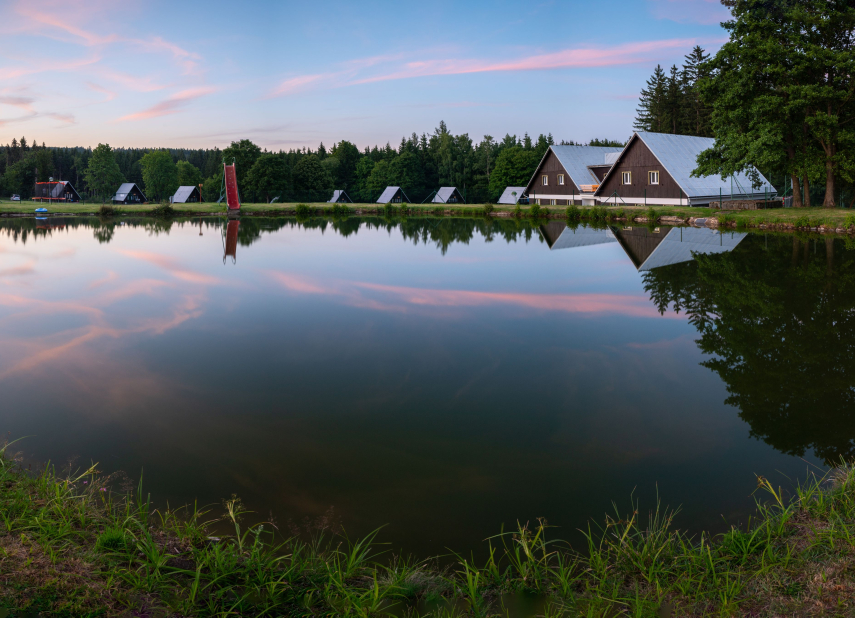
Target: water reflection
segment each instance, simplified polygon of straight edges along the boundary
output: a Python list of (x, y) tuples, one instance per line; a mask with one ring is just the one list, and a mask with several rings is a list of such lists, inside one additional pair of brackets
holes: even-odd
[(741, 516), (752, 505), (753, 473), (799, 475), (805, 466), (790, 455), (815, 451), (825, 458), (852, 452), (851, 374), (852, 251), (840, 240), (828, 244), (802, 237), (698, 236), (676, 229), (570, 226), (557, 222), (455, 219), (271, 219), (115, 220), (82, 218), (0, 221), (0, 386), (5, 394), (0, 431), (36, 436), (37, 458), (63, 461), (70, 452), (132, 474), (144, 467), (152, 488), (173, 502), (213, 502), (237, 492), (260, 513), (295, 518), (322, 514), (333, 504), (355, 534), (389, 522), (387, 539), (420, 555), (467, 549), (504, 525), (545, 515), (566, 537), (634, 490), (660, 488), (664, 501), (684, 505), (684, 521), (710, 527)]
[(702, 364), (717, 373), (727, 385), (729, 404), (737, 407), (754, 435), (786, 454), (802, 455), (812, 448), (817, 456), (830, 463), (855, 456), (855, 346), (855, 256), (846, 239), (751, 235), (740, 239), (738, 250), (720, 255), (696, 255), (695, 261), (644, 272), (644, 286), (661, 312), (671, 307), (684, 312), (701, 335), (697, 345), (710, 358)]

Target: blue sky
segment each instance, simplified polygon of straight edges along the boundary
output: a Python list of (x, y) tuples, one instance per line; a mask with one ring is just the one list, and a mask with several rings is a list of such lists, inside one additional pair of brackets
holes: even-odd
[(223, 147), (244, 136), (272, 150), (349, 140), (360, 146), (398, 142), (405, 134), (430, 132), (444, 119), (453, 133), (467, 133), (476, 141), (488, 135), (552, 133), (556, 139), (627, 138), (631, 133), (638, 92), (656, 64), (678, 64), (696, 43), (714, 52), (727, 37), (719, 22), (728, 16), (717, 0), (598, 0), (419, 2), (366, 0), (362, 2), (223, 1), (7, 0), (0, 9), (0, 144), (22, 135), (55, 146), (110, 144), (114, 146)]

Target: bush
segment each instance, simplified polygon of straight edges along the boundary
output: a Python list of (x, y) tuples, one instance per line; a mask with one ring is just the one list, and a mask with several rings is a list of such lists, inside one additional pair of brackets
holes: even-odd
[(396, 207), (392, 204), (391, 203), (387, 203), (384, 207), (384, 213), (386, 217), (394, 217), (397, 211)]
[(567, 207), (566, 212), (566, 218), (571, 221), (575, 221), (581, 219), (581, 213), (578, 207), (574, 204)]
[(608, 220), (609, 214), (606, 208), (601, 206), (596, 206), (588, 210), (588, 214), (590, 219), (597, 221), (603, 221)]
[(483, 210), (485, 215), (490, 215), (494, 210), (494, 205), (490, 203), (486, 203)]
[(345, 205), (336, 203), (332, 208), (332, 212), (333, 216), (340, 216), (345, 217), (350, 216), (351, 212), (350, 208)]
[(410, 209), (409, 209), (407, 204), (403, 202), (399, 209), (399, 212), (400, 216), (405, 217), (409, 214)]
[(514, 218), (518, 219), (522, 217), (522, 211), (520, 207), (519, 203), (517, 203), (514, 210), (513, 214)]
[(175, 215), (175, 212), (171, 205), (167, 203), (162, 203), (161, 205), (157, 206), (150, 211), (150, 215), (151, 214), (158, 217), (171, 217)]
[(116, 552), (120, 552), (127, 549), (127, 542), (124, 531), (118, 527), (108, 527), (97, 537), (96, 546), (100, 551)]
[(855, 215), (852, 214), (848, 214), (845, 219), (845, 221), (843, 227), (846, 228), (851, 228), (855, 227)]
[(796, 219), (793, 223), (795, 227), (810, 227), (810, 220), (807, 215), (802, 215)]
[(115, 216), (116, 212), (113, 206), (104, 204), (99, 207), (98, 214), (101, 216)]
[(542, 216), (543, 216), (544, 212), (541, 212), (541, 207), (536, 203), (530, 205), (529, 212), (529, 217), (532, 219), (537, 219)]
[(648, 223), (655, 223), (658, 221), (659, 217), (656, 211), (653, 207), (649, 207), (646, 212), (645, 215)]
[(312, 214), (312, 210), (307, 204), (301, 203), (296, 205), (296, 215), (299, 217), (307, 217)]

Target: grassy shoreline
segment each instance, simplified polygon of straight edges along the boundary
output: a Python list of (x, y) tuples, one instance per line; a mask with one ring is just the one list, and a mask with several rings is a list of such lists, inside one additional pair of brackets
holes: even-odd
[[(841, 616), (855, 613), (855, 468), (843, 465), (822, 478), (810, 477), (789, 500), (766, 479), (758, 478), (761, 500), (748, 528), (719, 535), (688, 536), (673, 527), (674, 512), (658, 508), (649, 513), (618, 514), (586, 530), (587, 546), (579, 551), (546, 537), (553, 531), (540, 522), (485, 540), (489, 557), (478, 563), (465, 556), (452, 554), (452, 566), (439, 568), (436, 561), (397, 557), (380, 543), (378, 531), (360, 540), (320, 529), (307, 536), (288, 536), (269, 523), (244, 525), (245, 511), (236, 497), (226, 501), (218, 513), (196, 507), (156, 510), (141, 486), (124, 492), (111, 490), (112, 479), (92, 468), (62, 475), (49, 466), (35, 472), (23, 468), (6, 446), (0, 452), (0, 611), (6, 616), (236, 616), (505, 616), (501, 600), (511, 593), (537, 595), (540, 616), (701, 616), (724, 615), (777, 616)], [(213, 537), (212, 526), (230, 531)]]
[[(333, 205), (325, 203), (296, 204), (244, 204), (240, 216), (382, 216), (391, 217), (424, 216), (452, 217), (457, 216), (477, 216), (537, 219), (567, 219), (585, 221), (607, 221), (678, 225), (696, 224), (697, 219), (705, 220), (700, 223), (708, 227), (734, 229), (739, 228), (790, 231), (816, 231), (822, 233), (855, 234), (855, 211), (848, 209), (799, 208), (746, 211), (719, 211), (709, 208), (662, 206), (639, 207), (633, 206), (559, 207), (536, 206), (520, 207), (486, 204), (461, 205), (453, 207), (430, 205), (385, 205), (367, 204)], [(100, 204), (65, 204), (51, 208), (50, 216), (107, 216), (111, 217), (134, 216), (222, 216), (226, 214), (224, 209), (212, 203), (209, 208), (199, 204), (179, 204), (166, 207), (150, 204), (109, 207), (105, 211)], [(0, 217), (35, 217), (34, 211), (22, 209), (20, 204), (0, 201)]]

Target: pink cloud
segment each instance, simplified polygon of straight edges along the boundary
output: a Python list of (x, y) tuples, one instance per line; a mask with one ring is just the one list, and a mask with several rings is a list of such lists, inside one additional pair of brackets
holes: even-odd
[[(515, 306), (540, 311), (553, 311), (589, 315), (617, 314), (635, 317), (662, 317), (645, 296), (635, 295), (584, 293), (580, 294), (548, 294), (505, 292), (492, 292), (405, 287), (365, 282), (334, 281), (323, 283), (287, 273), (270, 271), (270, 276), (289, 291), (300, 294), (326, 295), (341, 298), (344, 303), (351, 306), (386, 311), (405, 313), (413, 309), (434, 308), (458, 308), (492, 306)], [(678, 317), (669, 313), (664, 317)]]
[(720, 0), (648, 0), (651, 11), (656, 18), (670, 20), (683, 23), (697, 23), (705, 25), (716, 25), (731, 18), (730, 12), (721, 4)]
[(5, 105), (17, 107), (25, 111), (30, 112), (34, 111), (33, 107), (34, 99), (28, 97), (14, 96), (0, 96), (0, 105)]
[(192, 101), (201, 97), (215, 92), (215, 88), (196, 88), (182, 91), (143, 111), (127, 115), (120, 118), (115, 122), (143, 120), (177, 113), (184, 107), (191, 103)]
[(106, 99), (102, 102), (107, 102), (111, 101), (116, 98), (116, 93), (100, 86), (92, 82), (86, 82), (86, 86), (90, 89), (94, 91), (99, 92), (106, 95)]
[(329, 81), (340, 75), (339, 73), (326, 73), (324, 74), (306, 75), (292, 78), (285, 80), (276, 88), (269, 93), (267, 98), (272, 98), (292, 94), (304, 90), (309, 86), (320, 82)]

